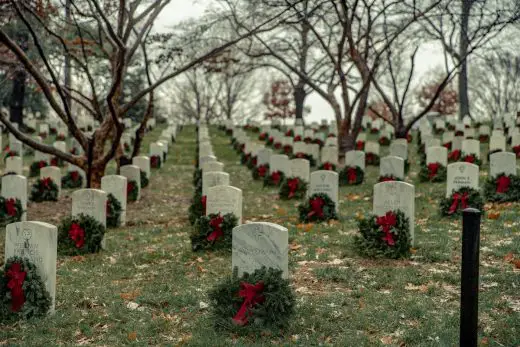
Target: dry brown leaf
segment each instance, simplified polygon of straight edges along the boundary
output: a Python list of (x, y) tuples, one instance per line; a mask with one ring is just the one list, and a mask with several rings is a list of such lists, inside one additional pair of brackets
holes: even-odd
[(81, 262), (85, 261), (86, 258), (84, 256), (79, 255), (71, 257), (71, 260), (77, 262)]
[(483, 337), (481, 340), (481, 345), (487, 345), (489, 344), (489, 340), (488, 337)]
[(311, 231), (314, 225), (313, 223), (309, 223), (305, 225), (304, 230), (306, 232), (307, 232)]
[(281, 207), (277, 209), (276, 212), (279, 216), (286, 216), (287, 214), (287, 210)]
[(487, 218), (493, 220), (495, 220), (499, 218), (501, 214), (500, 212), (496, 211), (491, 211), (489, 212), (488, 213)]
[(137, 333), (134, 331), (129, 333), (128, 334), (127, 336), (130, 341), (135, 341), (137, 337)]
[(410, 251), (411, 254), (416, 254), (417, 252), (417, 250), (413, 248), (411, 248)]
[(418, 292), (424, 293), (428, 291), (428, 285), (424, 284), (423, 285), (419, 285), (417, 286), (410, 283), (408, 283), (405, 287), (406, 290), (415, 291), (420, 291)]
[(380, 339), (381, 343), (385, 345), (389, 345), (393, 344), (393, 337), (391, 336), (385, 336), (381, 338)]
[(512, 252), (507, 253), (504, 257), (504, 261), (507, 262), (511, 262), (514, 258), (514, 256)]
[(123, 293), (120, 293), (120, 297), (124, 300), (128, 300), (129, 301), (133, 300), (139, 296), (140, 294), (140, 290), (135, 290), (135, 291)]
[(520, 259), (516, 259), (511, 262), (514, 264), (517, 269), (520, 269)]
[(291, 244), (290, 247), (291, 250), (297, 250), (301, 248), (302, 246), (298, 244)]

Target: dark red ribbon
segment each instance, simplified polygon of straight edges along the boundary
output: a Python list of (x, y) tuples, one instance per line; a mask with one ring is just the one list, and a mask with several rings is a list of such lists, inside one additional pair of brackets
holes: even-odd
[(450, 160), (455, 160), (455, 161), (459, 159), (461, 154), (461, 151), (459, 150), (454, 150), (448, 155), (450, 156), (448, 156)]
[(292, 146), (288, 145), (286, 145), (283, 147), (283, 151), (284, 149), (285, 154), (289, 154), (292, 150)]
[(453, 198), (452, 203), (449, 209), (448, 214), (454, 214), (457, 210), (460, 202), (462, 209), (467, 209), (468, 205), (469, 194), (466, 192), (462, 194), (458, 193), (453, 193), (452, 200)]
[(380, 178), (380, 182), (391, 182), (396, 180), (392, 177), (386, 176), (384, 176)]
[(10, 216), (16, 216), (17, 212), (16, 207), (16, 201), (14, 198), (10, 198), (5, 200), (5, 205), (7, 213)]
[(57, 166), (58, 164), (58, 159), (56, 158), (52, 158), (51, 161), (51, 166)]
[(259, 177), (265, 177), (266, 174), (268, 170), (266, 165), (262, 165), (257, 168), (257, 169)]
[(209, 224), (212, 229), (212, 232), (207, 236), (207, 240), (211, 242), (213, 242), (217, 240), (223, 236), (224, 235), (222, 230), (221, 227), (224, 220), (222, 216), (220, 214), (211, 219)]
[(84, 231), (79, 224), (75, 223), (73, 223), (69, 231), (69, 236), (75, 243), (76, 248), (82, 248), (85, 242), (85, 233)]
[(271, 179), (274, 184), (277, 185), (279, 184), (281, 179), (281, 175), (279, 171), (276, 171), (271, 174)]
[(310, 200), (310, 204), (311, 210), (306, 217), (310, 218), (314, 216), (318, 217), (319, 218), (324, 218), (323, 207), (325, 203), (325, 202), (321, 197), (317, 197)]
[(440, 164), (436, 162), (434, 163), (432, 163), (428, 164), (427, 169), (428, 167), (428, 176), (430, 180), (434, 178), (437, 174), (438, 171), (440, 167)]
[(375, 159), (374, 154), (372, 153), (366, 153), (366, 159), (368, 163), (372, 163)]
[(393, 235), (391, 232), (392, 227), (395, 227), (397, 223), (397, 218), (396, 216), (393, 212), (389, 211), (384, 215), (386, 216), (377, 217), (376, 222), (382, 229), (382, 231), (386, 234), (381, 238), (390, 246), (394, 246), (395, 244), (395, 240), (393, 239)]
[(72, 171), (71, 173), (71, 177), (72, 181), (76, 182), (77, 180), (78, 182), (79, 176), (79, 172), (77, 171)]
[(18, 312), (22, 307), (25, 301), (23, 289), (23, 284), (25, 280), (26, 276), (26, 272), (22, 271), (20, 263), (12, 263), (7, 272), (7, 277), (9, 280), (7, 286), (11, 292), (11, 310), (14, 312)]
[(356, 144), (356, 149), (359, 150), (363, 150), (364, 146), (364, 142), (362, 141), (357, 141)]
[(506, 193), (509, 189), (509, 188), (511, 181), (509, 177), (504, 175), (502, 175), (496, 179), (496, 193), (503, 194), (501, 193)]
[(203, 215), (206, 215), (207, 198), (207, 196), (202, 196), (201, 198), (201, 202), (203, 209)]
[(350, 167), (347, 170), (347, 176), (348, 182), (349, 184), (353, 184), (355, 183), (357, 179), (357, 175), (356, 168)]
[(519, 145), (512, 147), (513, 152), (518, 156), (520, 155), (520, 145)]
[(127, 187), (127, 197), (129, 193), (133, 191), (134, 187), (134, 183), (132, 182), (128, 182)]
[(259, 281), (258, 283), (254, 285), (249, 283), (243, 282), (240, 283), (240, 289), (238, 293), (238, 297), (244, 298), (244, 300), (236, 315), (233, 318), (233, 322), (238, 325), (243, 326), (248, 323), (248, 319), (253, 313), (249, 310), (256, 305), (265, 302), (265, 298), (263, 294), (264, 289), (264, 285), (263, 281)]
[(302, 141), (302, 139), (300, 135), (299, 135), (295, 137), (294, 138), (294, 142), (298, 142)]
[(323, 166), (323, 169), (326, 170), (332, 170), (330, 171), (334, 170), (333, 164), (329, 163), (330, 162), (325, 162)]
[(476, 158), (474, 157), (476, 156), (469, 154), (471, 155), (466, 155), (464, 159), (464, 162), (473, 163), (474, 163)]
[(295, 156), (296, 158), (300, 158), (301, 159), (305, 158), (305, 154), (301, 152), (298, 152)]
[(158, 168), (159, 164), (159, 156), (152, 156), (151, 159), (151, 166), (154, 168)]
[(41, 182), (42, 182), (43, 189), (44, 188), (50, 188), (51, 182), (52, 182), (51, 178), (47, 177), (48, 178), (43, 178)]
[(287, 185), (288, 183), (289, 191), (288, 198), (293, 198), (299, 186), (299, 180), (298, 178), (294, 178), (289, 180), (288, 179)]
[(47, 164), (44, 160), (40, 160), (42, 161), (39, 161), (38, 166), (40, 169), (47, 166)]

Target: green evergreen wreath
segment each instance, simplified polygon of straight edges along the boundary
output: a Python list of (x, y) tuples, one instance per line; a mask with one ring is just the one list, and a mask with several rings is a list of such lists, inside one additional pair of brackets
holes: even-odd
[(389, 146), (391, 142), (389, 138), (385, 136), (384, 137), (380, 137), (378, 141), (381, 146)]
[(36, 161), (31, 163), (30, 168), (30, 172), (29, 176), (32, 177), (37, 177), (41, 174), (40, 173), (41, 168), (46, 167), (49, 165), (45, 160), (39, 160), (41, 161)]
[(192, 182), (195, 187), (199, 185), (202, 181), (202, 169), (195, 169), (194, 173), (193, 174), (193, 178)]
[(79, 171), (75, 170), (73, 171), (68, 171), (65, 176), (62, 177), (62, 187), (64, 188), (73, 189), (82, 187), (83, 183), (83, 178)]
[(147, 174), (144, 170), (140, 170), (140, 178), (141, 188), (146, 188), (149, 184), (149, 179)]
[(375, 154), (376, 153), (367, 152), (365, 156), (366, 165), (378, 166), (380, 162), (380, 158), (379, 155)]
[(35, 202), (52, 201), (58, 201), (58, 186), (51, 178), (47, 177), (48, 178), (41, 178), (36, 181), (32, 187), (31, 191), (30, 200)]
[(397, 181), (402, 181), (401, 179), (396, 177), (397, 176), (391, 175), (384, 175), (379, 177), (378, 182), (382, 182)]
[(160, 155), (152, 155), (150, 158), (150, 162), (151, 168), (156, 169), (161, 168), (162, 166), (162, 159)]
[(218, 214), (210, 214), (206, 216), (201, 216), (195, 223), (194, 228), (190, 236), (193, 251), (197, 251), (203, 249), (224, 249), (231, 250), (232, 240), (232, 230), (238, 223), (238, 219), (232, 212), (224, 215)]
[[(137, 182), (134, 180), (129, 180), (127, 183), (127, 201), (132, 201), (132, 202), (137, 200), (139, 193), (139, 187), (137, 186)], [(143, 171), (140, 172), (143, 173)]]
[(36, 265), (26, 258), (14, 256), (7, 259), (3, 270), (0, 268), (0, 322), (5, 323), (17, 321), (23, 319), (29, 319), (35, 317), (44, 317), (48, 312), (51, 306), (52, 302), (50, 295), (46, 289), (45, 285), (38, 273)]
[(279, 171), (275, 171), (266, 175), (264, 178), (263, 187), (270, 186), (278, 186), (282, 183), (285, 178), (285, 174), (283, 172)]
[(296, 177), (288, 177), (283, 180), (279, 190), (279, 195), (280, 199), (284, 200), (295, 199), (300, 199), (305, 197), (307, 191), (308, 183), (300, 178)]
[(441, 215), (446, 216), (451, 216), (460, 215), (463, 209), (471, 207), (479, 210), (483, 211), (484, 202), (480, 194), (477, 190), (467, 187), (463, 187), (453, 192), (449, 198), (444, 198), (440, 203), (440, 211)]
[(56, 156), (51, 158), (50, 163), (51, 166), (62, 167), (64, 166), (64, 160)]
[(4, 227), (9, 224), (20, 221), (24, 211), (20, 200), (16, 198), (7, 198), (0, 196), (0, 226)]
[(482, 162), (480, 161), (482, 160), (478, 159), (476, 155), (471, 153), (468, 154), (468, 153), (461, 152), (461, 155), (459, 161), (462, 162), (466, 162), (474, 164), (478, 166), (480, 166)]
[(327, 221), (333, 219), (337, 219), (335, 204), (329, 196), (323, 193), (316, 193), (311, 196), (303, 203), (298, 206), (299, 214), (299, 218), (301, 222), (305, 223), (314, 222), (318, 222)]
[(244, 273), (239, 278), (236, 266), (231, 276), (226, 278), (209, 291), (208, 295), (210, 302), (212, 319), (216, 330), (226, 330), (238, 333), (260, 332), (267, 330), (278, 330), (288, 327), (296, 305), (294, 293), (290, 285), (290, 281), (282, 277), (284, 271), (276, 269), (263, 267), (254, 271), (252, 274)]
[(253, 156), (251, 155), (248, 160), (246, 164), (248, 168), (248, 169), (253, 170), (257, 165), (257, 156)]
[(251, 156), (251, 154), (249, 153), (245, 154), (247, 153), (242, 152), (240, 155), (240, 162), (242, 165), (246, 165), (248, 162)]
[(340, 185), (358, 185), (362, 183), (364, 179), (364, 171), (358, 166), (353, 167), (351, 166), (346, 166), (340, 171), (339, 176), (339, 181)]
[(58, 228), (58, 254), (72, 256), (91, 253), (98, 253), (101, 249), (101, 244), (106, 230), (102, 224), (92, 217), (84, 214), (80, 214), (73, 217), (71, 216), (65, 217)]
[(19, 156), (18, 152), (13, 150), (8, 149), (4, 157), (4, 162), (5, 162), (7, 158), (12, 157)]
[(418, 176), (421, 182), (445, 182), (447, 175), (447, 168), (440, 163), (436, 162), (435, 163), (431, 163), (427, 165), (422, 165)]
[(120, 226), (121, 222), (122, 207), (120, 202), (113, 194), (109, 193), (107, 197), (106, 218), (107, 228), (116, 228)]
[(316, 161), (312, 155), (307, 153), (300, 152), (290, 155), (291, 159), (305, 159), (309, 161), (309, 165), (312, 167), (316, 166)]
[(328, 162), (326, 162), (319, 165), (318, 170), (336, 171), (337, 166), (335, 164)]
[(371, 214), (369, 217), (358, 221), (358, 228), (360, 235), (355, 236), (354, 244), (361, 255), (376, 258), (380, 257), (396, 259), (410, 257), (411, 239), (409, 229), (410, 225), (409, 220), (401, 210), (389, 211), (383, 216), (379, 217)]
[(206, 196), (202, 197), (201, 189), (196, 189), (193, 198), (192, 197), (192, 202), (189, 208), (188, 213), (189, 220), (191, 225), (194, 225), (199, 218), (205, 215), (206, 209)]
[(520, 177), (513, 175), (506, 175), (503, 173), (501, 173), (495, 177), (488, 177), (484, 184), (483, 189), (483, 195), (487, 201), (494, 202), (511, 202), (520, 201)]
[(252, 176), (254, 180), (263, 180), (269, 173), (269, 164), (263, 164), (258, 166), (252, 170)]

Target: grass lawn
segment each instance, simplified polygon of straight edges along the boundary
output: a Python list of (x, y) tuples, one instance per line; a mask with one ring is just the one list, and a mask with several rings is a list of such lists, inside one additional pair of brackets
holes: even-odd
[[(340, 188), (340, 221), (326, 225), (300, 225), (296, 219), (298, 202), (278, 200), (276, 189), (263, 189), (261, 182), (253, 181), (247, 167), (239, 165), (239, 157), (229, 144), (229, 138), (215, 128), (210, 129), (215, 154), (230, 174), (232, 185), (244, 190), (244, 221), (270, 221), (288, 227), (290, 245), (289, 264), (292, 283), (297, 296), (297, 310), (290, 328), (278, 334), (269, 333), (241, 337), (214, 330), (207, 306), (207, 290), (231, 271), (231, 254), (226, 252), (192, 253), (190, 244), (187, 211), (193, 191), (191, 184), (195, 152), (195, 129), (187, 126), (180, 134), (175, 145), (171, 145), (168, 158), (163, 168), (154, 171), (141, 201), (129, 205), (127, 213), (128, 227), (108, 231), (106, 238), (107, 249), (100, 253), (81, 257), (59, 257), (55, 314), (49, 318), (0, 327), (0, 343), (12, 346), (96, 345), (245, 346), (458, 346), (461, 225), (459, 220), (438, 217), (438, 201), (445, 195), (445, 183), (424, 184), (417, 181), (418, 163), (415, 144), (410, 150), (411, 169), (406, 181), (416, 184), (416, 247), (410, 260), (371, 260), (359, 256), (353, 246), (353, 238), (357, 231), (356, 217), (371, 212), (373, 186), (379, 174), (378, 167), (368, 167), (363, 186)], [(481, 231), (480, 304), (479, 327), (481, 346), (520, 346), (520, 273), (509, 260), (512, 256), (520, 259), (519, 204), (485, 206), (500, 214), (498, 219), (484, 218)], [(70, 191), (59, 203), (29, 204), (29, 219), (55, 223), (70, 211)], [(147, 135), (143, 148), (148, 149), (148, 142), (159, 137), (160, 128)], [(0, 238), (0, 248), (3, 252), (4, 234)], [(484, 166), (482, 180), (488, 167)]]

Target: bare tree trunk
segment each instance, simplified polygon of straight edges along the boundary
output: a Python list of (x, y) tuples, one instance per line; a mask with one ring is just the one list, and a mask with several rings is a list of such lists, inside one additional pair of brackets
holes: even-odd
[[(24, 67), (18, 66), (13, 78), (12, 85), (12, 90), (10, 98), (10, 121), (19, 125), (21, 131), (23, 127), (23, 112), (25, 95), (26, 77), (26, 72)], [(28, 37), (26, 32), (23, 31), (18, 34), (18, 45), (22, 48), (24, 52), (27, 52), (28, 46)]]
[(304, 116), (304, 105), (306, 97), (306, 93), (304, 89), (304, 81), (300, 80), (294, 89), (293, 93), (295, 104), (295, 114), (296, 124), (298, 124), (299, 119), (302, 125), (304, 124), (303, 114)]
[[(65, 53), (64, 62), (64, 84), (65, 88), (70, 89), (71, 85), (71, 59), (69, 55)], [(70, 31), (71, 17), (71, 13), (70, 9), (71, 5), (71, 0), (66, 0), (65, 9), (66, 23)], [(66, 96), (67, 103), (71, 106), (71, 100), (72, 102), (71, 96), (72, 95), (68, 94)]]
[(474, 0), (461, 0), (462, 7), (461, 16), (460, 40), (459, 55), (462, 60), (460, 67), (460, 72), (458, 78), (459, 106), (459, 118), (461, 121), (463, 117), (470, 114), (468, 87), (467, 58), (468, 47), (469, 43), (468, 34), (469, 18), (472, 5)]

